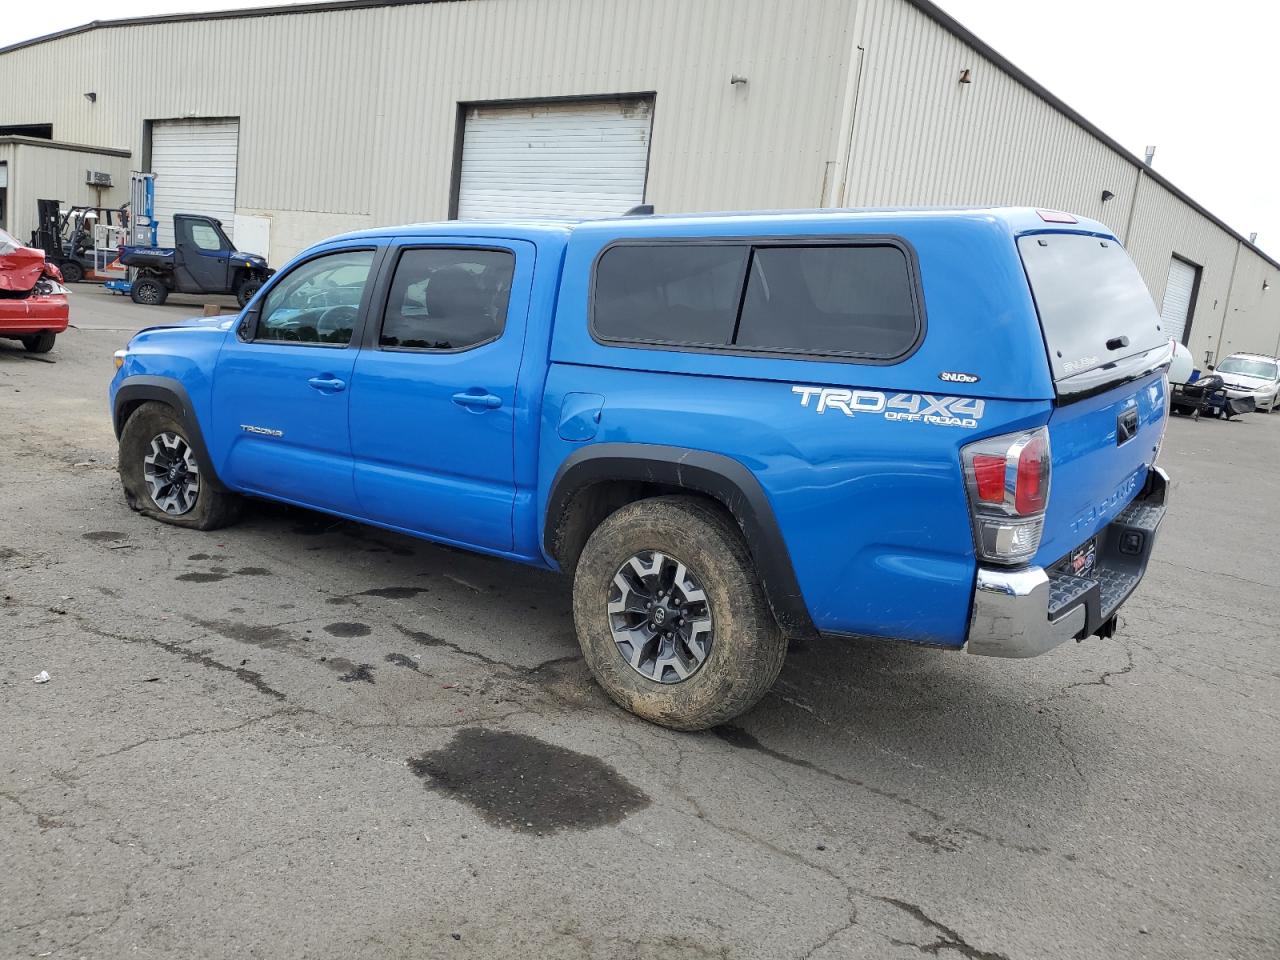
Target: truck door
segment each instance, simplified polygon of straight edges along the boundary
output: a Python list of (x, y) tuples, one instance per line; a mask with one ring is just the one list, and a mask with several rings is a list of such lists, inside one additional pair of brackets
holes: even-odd
[(457, 238), (399, 240), (388, 253), (385, 293), (379, 295), (352, 377), (350, 418), (357, 494), (367, 517), (434, 538), (482, 548), (508, 552), (513, 545), (515, 387), (523, 350), (534, 258), (534, 244), (525, 241)]
[(208, 442), (220, 476), (238, 488), (307, 506), (343, 513), (358, 512), (355, 506), (348, 413), (349, 385), (380, 251), (373, 245), (320, 251), (277, 277), (227, 338), (218, 357), (213, 380), (213, 430)]
[(186, 293), (226, 293), (229, 289), (229, 260), (234, 248), (223, 232), (218, 221), (206, 217), (175, 215), (176, 270), (177, 290)]

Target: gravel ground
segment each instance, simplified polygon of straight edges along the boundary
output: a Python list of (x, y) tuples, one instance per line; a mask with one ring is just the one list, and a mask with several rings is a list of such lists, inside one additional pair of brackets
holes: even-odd
[(81, 285), (72, 300), (76, 324), (42, 362), (0, 342), (0, 956), (76, 958), (314, 957), (769, 958), (1274, 958), (1280, 955), (1280, 655), (1277, 651), (1280, 415), (1171, 425), (1162, 461), (1174, 476), (1174, 502), (1152, 565), (1116, 639), (1072, 645), (1030, 662), (1002, 662), (869, 641), (795, 644), (774, 693), (733, 727), (698, 735), (673, 734), (620, 713), (593, 685), (576, 651), (566, 583), (556, 576), (292, 509), (257, 505), (239, 526), (207, 535), (158, 525), (127, 511), (119, 491), (105, 395), (112, 353), (142, 324), (195, 312), (191, 307), (142, 308)]

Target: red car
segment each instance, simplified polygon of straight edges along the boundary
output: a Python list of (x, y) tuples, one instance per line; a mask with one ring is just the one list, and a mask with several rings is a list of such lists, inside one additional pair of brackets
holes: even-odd
[(0, 338), (19, 339), (29, 352), (46, 353), (53, 347), (56, 335), (66, 330), (69, 322), (69, 305), (61, 274), (55, 265), (47, 263), (43, 251), (24, 246), (4, 230), (0, 230)]

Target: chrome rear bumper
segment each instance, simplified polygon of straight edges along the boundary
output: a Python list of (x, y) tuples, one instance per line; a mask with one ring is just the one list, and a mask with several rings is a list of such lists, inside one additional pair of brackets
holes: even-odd
[(1082, 639), (1105, 628), (1142, 579), (1167, 503), (1169, 477), (1161, 468), (1152, 467), (1143, 491), (1098, 535), (1099, 548), (1096, 568), (1084, 578), (1035, 566), (1012, 569), (986, 566), (978, 567), (972, 614), (965, 649), (972, 654), (1010, 658), (1036, 657), (1069, 639)]

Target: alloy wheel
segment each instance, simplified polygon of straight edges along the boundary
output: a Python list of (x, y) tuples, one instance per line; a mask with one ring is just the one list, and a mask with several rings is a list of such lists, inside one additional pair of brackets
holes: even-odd
[(607, 608), (610, 628), (619, 653), (633, 670), (651, 681), (667, 684), (682, 682), (692, 676), (702, 666), (710, 652), (713, 639), (713, 625), (710, 607), (698, 577), (681, 561), (655, 549), (634, 554), (617, 571), (610, 586)]
[(159, 509), (172, 516), (181, 516), (193, 509), (198, 498), (200, 481), (198, 464), (192, 450), (184, 438), (172, 432), (164, 432), (151, 439), (150, 451), (143, 459), (143, 475), (150, 497)]

